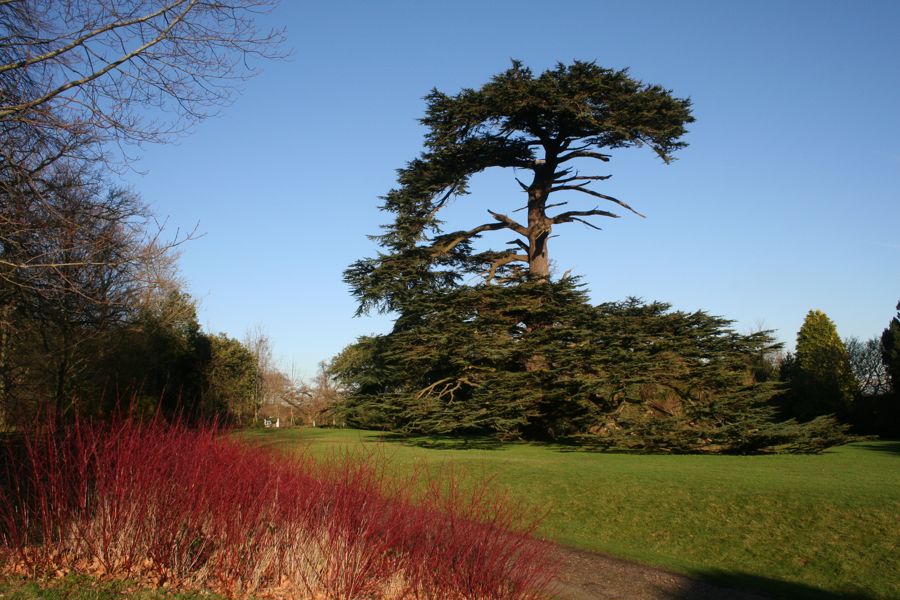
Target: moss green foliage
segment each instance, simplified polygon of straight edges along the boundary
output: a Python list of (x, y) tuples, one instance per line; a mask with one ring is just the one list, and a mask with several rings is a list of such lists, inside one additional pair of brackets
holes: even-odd
[(207, 388), (204, 400), (207, 414), (227, 414), (239, 424), (246, 424), (252, 421), (255, 411), (255, 388), (257, 372), (257, 362), (252, 352), (240, 342), (224, 334), (209, 336), (210, 350), (210, 362), (206, 371)]
[(787, 399), (788, 409), (791, 414), (802, 420), (807, 420), (821, 415), (836, 414), (845, 419), (849, 414), (853, 400), (859, 393), (858, 384), (852, 370), (848, 353), (833, 323), (821, 310), (810, 310), (797, 335), (796, 357), (788, 370), (790, 389)]
[(332, 372), (349, 390), (343, 410), (349, 424), (409, 433), (486, 434), (502, 438), (555, 439), (613, 448), (662, 452), (704, 452), (817, 451), (842, 439), (832, 420), (824, 419), (805, 425), (778, 422), (771, 401), (775, 388), (758, 373), (759, 357), (777, 346), (766, 331), (744, 336), (732, 330), (727, 320), (701, 312), (681, 313), (662, 303), (644, 303), (635, 299), (592, 307), (578, 283), (569, 279), (556, 282), (528, 281), (512, 286), (465, 286), (431, 297), (420, 295), (398, 319), (391, 334), (365, 338), (344, 350), (332, 364)]
[[(255, 415), (257, 398), (254, 388), (257, 377), (255, 356), (242, 343), (223, 334), (208, 334), (199, 325), (193, 299), (170, 282), (164, 289), (147, 289), (120, 309), (119, 319), (99, 327), (89, 320), (67, 324), (67, 331), (74, 341), (65, 368), (55, 361), (45, 361), (45, 354), (59, 336), (48, 330), (55, 326), (42, 320), (12, 315), (13, 333), (5, 338), (7, 354), (5, 364), (0, 364), (0, 425), (20, 426), (32, 422), (36, 416), (57, 411), (61, 421), (70, 421), (77, 415), (84, 417), (105, 417), (118, 412), (151, 415), (158, 411), (187, 418), (215, 419), (247, 425)], [(57, 393), (63, 395), (64, 403), (55, 405)]]
[(500, 443), (488, 438), (458, 439), (438, 436), (405, 438), (353, 430), (302, 429), (247, 432), (248, 438), (290, 451), (302, 450), (324, 459), (349, 448), (389, 456), (393, 468), (403, 473), (423, 467), (463, 469), (476, 479), (485, 475), (537, 509), (548, 511), (541, 532), (560, 543), (603, 552), (735, 586), (754, 589), (776, 598), (894, 599), (900, 597), (900, 558), (895, 545), (900, 536), (900, 444), (893, 442), (861, 442), (835, 448), (821, 455), (723, 456), (666, 456), (586, 452), (565, 446), (528, 443)]

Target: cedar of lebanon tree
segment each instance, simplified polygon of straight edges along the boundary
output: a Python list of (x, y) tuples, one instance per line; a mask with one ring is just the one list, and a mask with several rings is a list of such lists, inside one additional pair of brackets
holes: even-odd
[[(681, 139), (692, 119), (689, 100), (676, 98), (669, 90), (632, 79), (626, 70), (605, 69), (591, 62), (562, 63), (538, 76), (515, 60), (510, 68), (479, 89), (465, 89), (453, 96), (434, 90), (426, 97), (427, 111), (421, 122), (428, 128), (424, 153), (398, 172), (399, 187), (385, 195), (382, 209), (396, 214), (396, 221), (375, 239), (387, 250), (376, 258), (354, 262), (344, 275), (360, 302), (360, 314), (374, 307), (384, 310), (400, 309), (411, 290), (444, 289), (466, 272), (480, 272), (489, 280), (505, 281), (523, 274), (542, 281), (550, 278), (549, 240), (555, 225), (577, 222), (596, 228), (593, 217), (619, 217), (606, 208), (617, 208), (640, 214), (624, 201), (597, 190), (595, 185), (611, 177), (592, 170), (584, 173), (577, 167), (610, 161), (610, 150), (646, 146), (668, 164), (676, 151), (686, 145)], [(470, 229), (443, 233), (436, 215), (452, 197), (466, 194), (469, 177), (494, 166), (529, 171), (530, 181), (515, 180), (527, 195), (526, 221), (488, 209), (489, 220)], [(508, 250), (473, 252), (471, 242), (485, 232), (505, 230), (515, 235)], [(590, 205), (561, 208), (577, 195), (590, 201)]]
[[(576, 222), (596, 227), (596, 217), (616, 217), (615, 208), (640, 213), (599, 187), (610, 176), (594, 169), (617, 149), (647, 146), (667, 164), (682, 146), (687, 124), (693, 121), (689, 100), (674, 97), (670, 91), (632, 79), (626, 71), (605, 69), (587, 61), (560, 65), (537, 76), (518, 62), (478, 90), (466, 89), (453, 96), (434, 90), (427, 97), (425, 151), (398, 172), (398, 186), (385, 196), (382, 208), (395, 218), (376, 238), (383, 250), (377, 257), (356, 261), (344, 274), (364, 314), (372, 309), (398, 313), (391, 333), (363, 338), (348, 347), (332, 362), (331, 373), (347, 390), (340, 410), (350, 425), (412, 434), (489, 435), (502, 439), (565, 440), (612, 448), (678, 452), (817, 451), (842, 439), (842, 431), (829, 416), (806, 423), (776, 422), (772, 383), (757, 378), (753, 367), (778, 347), (765, 331), (743, 336), (731, 330), (728, 321), (701, 313), (673, 313), (662, 303), (645, 304), (633, 299), (621, 305), (592, 306), (577, 278), (551, 278), (548, 242), (556, 226)], [(463, 230), (445, 232), (437, 215), (452, 198), (466, 194), (469, 177), (491, 168), (512, 168), (529, 176), (515, 179), (527, 196), (523, 218), (489, 209), (485, 222)], [(473, 240), (489, 232), (513, 234), (512, 250), (476, 250)], [(591, 204), (568, 206), (578, 199)]]

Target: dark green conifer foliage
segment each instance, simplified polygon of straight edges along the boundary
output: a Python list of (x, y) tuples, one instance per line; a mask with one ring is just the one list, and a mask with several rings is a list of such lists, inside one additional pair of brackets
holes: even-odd
[[(591, 306), (582, 287), (571, 280), (550, 282), (527, 281), (514, 286), (484, 285), (458, 288), (430, 299), (420, 297), (397, 321), (391, 334), (365, 338), (345, 349), (333, 363), (333, 373), (351, 390), (345, 408), (349, 424), (410, 433), (445, 434), (484, 434), (503, 438), (549, 439), (622, 449), (663, 452), (724, 452), (739, 453), (782, 450), (811, 451), (833, 444), (842, 434), (831, 418), (806, 425), (776, 423), (772, 382), (759, 382), (752, 376), (756, 357), (777, 347), (767, 331), (744, 336), (731, 330), (729, 321), (702, 313), (671, 312), (669, 305), (636, 300)], [(544, 326), (528, 327), (529, 319), (538, 319)]]
[(894, 394), (900, 395), (900, 301), (896, 306), (898, 312), (884, 331), (881, 338), (882, 358), (890, 378)]
[[(384, 196), (382, 208), (395, 218), (382, 235), (374, 236), (384, 250), (377, 257), (356, 261), (344, 274), (360, 304), (360, 314), (372, 309), (405, 311), (415, 294), (438, 292), (452, 288), (463, 276), (479, 273), (490, 281), (525, 275), (546, 280), (550, 275), (548, 244), (554, 226), (574, 222), (589, 224), (592, 217), (618, 217), (597, 203), (636, 212), (627, 203), (591, 188), (611, 175), (582, 174), (577, 168), (611, 160), (609, 150), (646, 145), (667, 163), (675, 151), (686, 145), (681, 139), (692, 119), (689, 100), (679, 99), (660, 86), (647, 85), (630, 77), (626, 70), (607, 70), (592, 63), (577, 61), (570, 65), (560, 65), (537, 76), (518, 62), (478, 90), (465, 89), (454, 97), (435, 90), (426, 97), (427, 107), (422, 123), (428, 128), (424, 153), (398, 172), (398, 187)], [(489, 221), (467, 229), (444, 233), (438, 215), (451, 199), (467, 194), (469, 177), (489, 168), (510, 168), (533, 173), (530, 184), (511, 177), (527, 195), (527, 217), (521, 222), (488, 208)], [(503, 231), (502, 241), (514, 249), (474, 251), (472, 242), (486, 232)], [(573, 199), (580, 195), (590, 203), (581, 210), (559, 210), (568, 201), (556, 201), (556, 196)]]
[[(692, 121), (689, 100), (676, 98), (669, 90), (632, 79), (625, 70), (617, 71), (582, 62), (558, 66), (537, 76), (518, 62), (478, 90), (466, 89), (453, 96), (434, 90), (427, 97), (425, 151), (398, 172), (398, 186), (383, 198), (382, 208), (395, 219), (375, 239), (382, 249), (378, 256), (357, 261), (343, 274), (359, 304), (358, 315), (374, 309), (398, 313), (390, 334), (362, 338), (334, 359), (331, 372), (350, 390), (343, 408), (348, 424), (410, 433), (491, 435), (501, 438), (555, 439), (631, 449), (676, 452), (749, 452), (786, 449), (815, 450), (828, 443), (822, 435), (806, 435), (815, 427), (773, 423), (772, 384), (757, 381), (759, 358), (774, 346), (767, 332), (744, 336), (731, 331), (728, 321), (702, 313), (671, 312), (669, 305), (637, 301), (591, 306), (583, 288), (572, 279), (552, 280), (548, 244), (555, 226), (575, 222), (594, 227), (593, 217), (619, 217), (598, 204), (639, 214), (624, 201), (593, 189), (611, 176), (577, 170), (610, 161), (612, 149), (647, 146), (668, 164)], [(527, 197), (522, 221), (489, 209), (487, 221), (468, 229), (446, 232), (438, 215), (453, 198), (467, 195), (470, 177), (488, 168), (510, 168), (531, 173), (530, 183), (514, 178)], [(501, 232), (513, 249), (476, 249), (475, 240), (488, 232)], [(591, 205), (570, 210), (558, 208), (573, 200), (587, 198)]]

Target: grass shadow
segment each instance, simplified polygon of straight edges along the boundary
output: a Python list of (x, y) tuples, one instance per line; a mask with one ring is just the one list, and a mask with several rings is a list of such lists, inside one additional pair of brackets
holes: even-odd
[[(365, 437), (365, 442), (375, 442), (394, 443), (410, 447), (438, 450), (501, 450), (512, 447), (534, 447), (564, 453), (642, 454), (633, 450), (612, 448), (603, 446), (586, 444), (574, 441), (502, 440), (488, 436), (420, 435), (386, 432), (370, 432)], [(653, 454), (651, 451), (643, 454)]]
[[(709, 598), (709, 589), (705, 584), (749, 592), (757, 597), (764, 597), (776, 600), (876, 600), (869, 590), (859, 589), (850, 589), (838, 592), (826, 590), (805, 584), (764, 577), (749, 573), (715, 570), (691, 572), (691, 578), (696, 580), (696, 584), (687, 587), (673, 596), (671, 600), (698, 600)], [(738, 593), (735, 598), (741, 597)]]
[(859, 442), (854, 444), (855, 447), (864, 449), (870, 451), (900, 455), (900, 441), (896, 440), (884, 440), (879, 442)]
[(369, 441), (378, 441), (388, 443), (396, 443), (408, 446), (437, 450), (500, 450), (507, 444), (500, 440), (485, 436), (440, 436), (436, 435), (426, 436), (416, 436), (397, 433), (384, 432), (368, 436)]
[(554, 442), (515, 440), (501, 440), (490, 436), (412, 435), (390, 432), (378, 432), (367, 436), (366, 441), (402, 444), (406, 446), (437, 450), (501, 450), (512, 447), (528, 446), (564, 452), (585, 451), (584, 447), (577, 444), (570, 444), (562, 442)]

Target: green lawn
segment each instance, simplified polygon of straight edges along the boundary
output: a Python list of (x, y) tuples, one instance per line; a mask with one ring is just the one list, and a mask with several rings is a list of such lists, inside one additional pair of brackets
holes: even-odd
[(62, 578), (38, 581), (22, 578), (7, 578), (0, 581), (0, 599), (5, 600), (222, 600), (220, 596), (198, 592), (175, 592), (158, 589), (151, 589), (123, 581), (100, 581), (94, 578), (70, 575)]
[(475, 439), (467, 443), (434, 438), (382, 439), (377, 433), (353, 430), (285, 429), (245, 432), (247, 439), (284, 450), (305, 449), (320, 458), (348, 448), (385, 453), (394, 469), (403, 472), (425, 462), (430, 466), (451, 464), (474, 477), (489, 476), (515, 496), (549, 512), (540, 533), (561, 543), (665, 567), (697, 577), (756, 589), (787, 598), (900, 598), (900, 442), (862, 442), (840, 447), (819, 456), (663, 456), (583, 452), (563, 447), (520, 443), (497, 445)]

